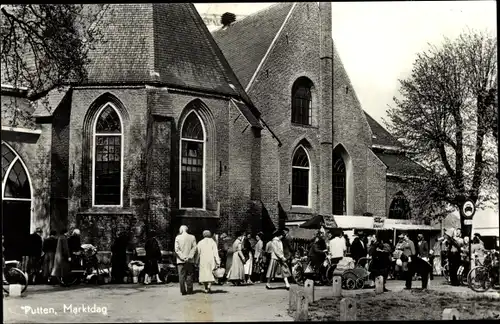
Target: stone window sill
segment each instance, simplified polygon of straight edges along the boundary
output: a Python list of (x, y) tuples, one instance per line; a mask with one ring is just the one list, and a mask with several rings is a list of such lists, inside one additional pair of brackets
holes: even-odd
[(173, 214), (177, 217), (196, 218), (219, 218), (220, 214), (218, 210), (211, 210), (191, 209), (176, 209), (172, 210)]
[(313, 212), (312, 208), (308, 207), (294, 206), (292, 206), (290, 210), (291, 213), (298, 214), (312, 214)]
[(309, 128), (318, 129), (318, 126), (313, 125), (309, 125), (297, 123), (291, 122), (291, 124), (293, 127), (302, 128)]

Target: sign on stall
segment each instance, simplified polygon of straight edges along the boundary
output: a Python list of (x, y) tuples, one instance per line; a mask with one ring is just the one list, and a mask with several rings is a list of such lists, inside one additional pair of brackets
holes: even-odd
[(323, 215), (323, 219), (326, 228), (336, 228), (338, 227), (333, 215)]
[(379, 228), (379, 229), (384, 227), (384, 222), (385, 218), (380, 216), (374, 216), (373, 219), (374, 221), (373, 226), (375, 229)]

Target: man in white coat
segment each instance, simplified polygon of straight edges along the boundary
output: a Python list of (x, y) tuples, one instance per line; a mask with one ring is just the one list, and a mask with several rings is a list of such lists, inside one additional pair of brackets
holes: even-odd
[(195, 236), (187, 233), (188, 227), (184, 225), (182, 225), (179, 230), (179, 234), (175, 240), (175, 251), (177, 258), (177, 264), (179, 276), (180, 289), (182, 295), (191, 294), (193, 293), (193, 285), (194, 263), (194, 259), (197, 248)]
[(220, 263), (220, 259), (218, 254), (218, 250), (216, 242), (211, 238), (211, 232), (206, 229), (203, 233), (203, 239), (198, 243), (197, 248), (197, 256), (199, 267), (199, 282), (203, 284), (205, 293), (210, 293), (211, 285), (215, 280), (213, 273), (213, 269), (214, 270), (219, 267)]

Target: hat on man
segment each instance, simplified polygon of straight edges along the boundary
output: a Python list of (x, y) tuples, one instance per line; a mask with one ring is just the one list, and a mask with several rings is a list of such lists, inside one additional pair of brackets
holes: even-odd
[(398, 237), (399, 238), (404, 238), (404, 234), (401, 233)]

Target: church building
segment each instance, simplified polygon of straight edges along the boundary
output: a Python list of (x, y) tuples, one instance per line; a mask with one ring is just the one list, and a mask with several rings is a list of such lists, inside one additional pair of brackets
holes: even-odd
[(139, 245), (153, 229), (158, 232), (165, 249), (173, 250), (173, 241), (180, 225), (185, 224), (199, 239), (204, 229), (232, 235), (239, 230), (272, 232), (275, 228), (320, 215), (362, 215), (368, 213), (384, 217), (409, 218), (410, 206), (404, 191), (404, 180), (420, 174), (422, 168), (406, 157), (400, 144), (381, 126), (363, 111), (333, 44), (331, 29), (331, 3), (280, 3), (210, 33), (194, 6), (186, 3), (152, 4), (113, 4), (112, 14), (106, 17), (105, 42), (99, 43), (91, 53), (87, 81), (52, 90), (37, 97), (28, 97), (26, 90), (2, 84), (2, 213), (6, 252), (17, 258), (15, 248), (35, 227), (42, 227), (45, 236), (51, 230), (80, 228), (83, 242), (96, 244), (100, 250), (107, 250), (119, 232), (128, 231)]
[(404, 191), (406, 179), (423, 174), (423, 168), (406, 157), (400, 143), (362, 109), (332, 40), (332, 12), (331, 3), (325, 2), (305, 3), (279, 3), (214, 31), (214, 37), (249, 96), (260, 110), (263, 123), (271, 128), (283, 144), (279, 149), (268, 156), (269, 165), (279, 166), (279, 177), (271, 185), (275, 185), (282, 216), (290, 223), (307, 220), (314, 214), (329, 215), (359, 215), (368, 214), (404, 219), (410, 216), (410, 207)]

